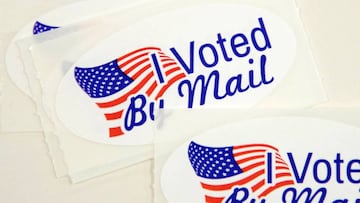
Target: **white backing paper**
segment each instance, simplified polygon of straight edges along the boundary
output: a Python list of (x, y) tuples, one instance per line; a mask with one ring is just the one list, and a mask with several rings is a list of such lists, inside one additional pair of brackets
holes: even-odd
[[(59, 175), (69, 174), (75, 182), (130, 164), (147, 159), (151, 157), (151, 146), (125, 147), (117, 149), (127, 149), (119, 153), (125, 157), (119, 158), (117, 153), (114, 159), (106, 153), (102, 154), (104, 158), (81, 162), (72, 154), (79, 149), (79, 144), (74, 140), (83, 140), (73, 135), (84, 136), (74, 133), (73, 129), (67, 129), (68, 125), (64, 125), (64, 119), (60, 123), (55, 105), (56, 92), (62, 78), (82, 54), (107, 36), (116, 29), (131, 28), (133, 22), (137, 22), (145, 17), (144, 8), (151, 15), (169, 8), (174, 9), (178, 7), (192, 7), (186, 4), (161, 4), (157, 5), (147, 5), (147, 7), (140, 7), (128, 13), (117, 13), (95, 20), (61, 29), (40, 36), (18, 41), (17, 43), (21, 50), (23, 59), (26, 63), (26, 69), (30, 82), (33, 95), (37, 103), (38, 109), (46, 135), (50, 137), (56, 135), (60, 143), (50, 147), (50, 152), (53, 157), (60, 157), (59, 152), (63, 152), (65, 162), (68, 168), (68, 172), (62, 171)], [(293, 107), (307, 107), (324, 101), (325, 97), (317, 71), (311, 57), (301, 25), (300, 19), (298, 18), (295, 5), (291, 3), (280, 10), (276, 6), (263, 4), (259, 1), (255, 6), (273, 12), (281, 18), (286, 20), (296, 36), (296, 54), (293, 66), (268, 97), (263, 99), (258, 106), (267, 106), (288, 108)], [(112, 148), (85, 140), (84, 145), (95, 146), (104, 146), (104, 148)], [(136, 155), (135, 161), (131, 157), (131, 161), (125, 161), (130, 153)], [(69, 98), (71, 105), (79, 105), (79, 101)], [(129, 149), (140, 150), (140, 155), (136, 152), (123, 153)], [(103, 171), (96, 169), (101, 169), (103, 165), (111, 166)], [(123, 166), (117, 165), (118, 161), (125, 160)], [(80, 157), (87, 154), (85, 150), (84, 154), (78, 153)], [(83, 122), (86, 127), (87, 122), (80, 120), (76, 122)], [(88, 174), (84, 172), (88, 170), (93, 170)], [(140, 139), (138, 144), (144, 144)], [(305, 74), (307, 79), (304, 84)], [(65, 108), (60, 112), (66, 112)], [(67, 31), (71, 34), (66, 36)], [(101, 25), (96, 26), (97, 22)], [(60, 159), (59, 163), (64, 162)], [(96, 149), (94, 153), (98, 154)], [(146, 131), (151, 134), (150, 130)], [(120, 18), (125, 16), (128, 18)]]
[[(50, 27), (59, 28), (87, 20), (91, 18), (126, 9), (133, 7), (145, 1), (116, 1), (110, 0), (102, 1), (86, 0), (72, 3), (47, 12), (32, 20), (18, 31), (14, 36), (13, 32), (12, 27), (22, 21), (21, 17), (16, 16), (12, 16), (11, 20), (7, 20), (3, 23), (10, 28), (1, 31), (2, 38), (6, 40), (8, 36), (13, 36), (7, 46), (6, 53), (4, 48), (5, 64), (4, 74), (6, 75), (6, 84), (4, 100), (1, 106), (3, 112), (1, 122), (3, 132), (8, 132), (13, 133), (20, 132), (24, 133), (31, 132), (41, 132), (41, 125), (39, 121), (31, 92), (23, 62), (20, 55), (20, 51), (16, 45), (16, 42), (25, 38), (32, 36), (37, 23), (41, 23), (37, 35), (41, 32), (50, 31)], [(20, 108), (23, 116), (18, 117), (12, 113), (17, 110), (14, 108)], [(51, 5), (51, 3), (47, 4), (35, 5), (39, 11), (47, 6)], [(4, 7), (4, 13), (7, 14), (8, 10), (15, 10), (10, 8)], [(22, 10), (18, 4), (16, 9)], [(61, 2), (51, 2), (56, 5)], [(24, 15), (24, 11), (18, 12)]]

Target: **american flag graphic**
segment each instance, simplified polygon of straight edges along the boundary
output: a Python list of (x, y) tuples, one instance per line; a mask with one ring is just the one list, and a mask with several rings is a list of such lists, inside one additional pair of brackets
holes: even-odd
[[(200, 182), (205, 194), (205, 201), (209, 203), (219, 203), (225, 201), (233, 191), (234, 187), (247, 187), (258, 199), (265, 197), (272, 192), (277, 189), (284, 186), (293, 185), (294, 181), (288, 165), (281, 157), (277, 148), (264, 144), (254, 144), (234, 146), (224, 147), (212, 147), (202, 146), (192, 141), (188, 148), (188, 154), (190, 162), (196, 174), (199, 178)], [(273, 153), (275, 158), (273, 166), (274, 170), (269, 174), (268, 170), (272, 170), (267, 167), (269, 161), (267, 157), (267, 153)], [(270, 178), (271, 184), (268, 183)]]
[(45, 32), (55, 29), (60, 28), (56, 26), (52, 26), (44, 24), (38, 21), (37, 20), (34, 24), (33, 29), (33, 34), (35, 35)]
[(158, 47), (145, 47), (133, 51), (105, 64), (93, 67), (76, 67), (74, 71), (75, 78), (80, 87), (91, 97), (104, 114), (108, 124), (109, 132), (109, 137), (121, 136), (126, 133), (123, 127), (122, 121), (127, 102), (132, 95), (137, 95), (142, 94), (151, 101), (158, 101), (168, 89), (173, 84), (186, 76), (184, 71), (175, 60), (168, 56)]

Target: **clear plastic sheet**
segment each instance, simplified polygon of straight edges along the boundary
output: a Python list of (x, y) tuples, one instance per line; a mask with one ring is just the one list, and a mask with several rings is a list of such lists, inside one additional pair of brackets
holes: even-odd
[[(3, 112), (1, 123), (3, 127), (2, 131), (13, 133), (19, 132), (23, 133), (32, 132), (41, 132), (41, 126), (38, 118), (36, 114), (36, 110), (26, 76), (24, 65), (21, 59), (19, 51), (16, 45), (16, 41), (21, 40), (34, 34), (40, 34), (41, 32), (50, 31), (55, 28), (59, 28), (109, 13), (126, 9), (130, 9), (144, 1), (115, 1), (111, 0), (101, 1), (88, 0), (75, 2), (71, 0), (67, 2), (59, 0), (44, 4), (42, 3), (37, 6), (38, 2), (30, 2), (32, 6), (36, 5), (36, 9), (32, 9), (31, 12), (22, 12), (23, 9), (29, 7), (28, 2), (15, 6), (10, 3), (4, 5), (2, 14), (7, 15), (2, 24), (6, 29), (1, 30), (2, 38), (9, 42), (9, 44), (4, 45), (5, 67), (4, 73), (6, 81), (5, 98), (1, 107)], [(33, 19), (19, 30), (13, 28), (19, 24), (24, 24), (24, 19)], [(15, 108), (21, 108), (22, 117), (17, 117), (12, 114)], [(40, 13), (48, 7), (55, 7), (57, 4), (59, 7), (40, 15), (35, 13)], [(14, 9), (23, 16), (14, 16), (7, 11), (14, 11)], [(68, 3), (68, 5), (62, 6), (60, 5)], [(30, 17), (24, 18), (25, 14)], [(19, 31), (15, 34), (12, 32)], [(39, 15), (35, 18), (33, 17)], [(7, 49), (5, 53), (6, 46)]]
[[(0, 131), (3, 133), (15, 133), (19, 132), (23, 133), (32, 132), (41, 132), (42, 128), (38, 117), (36, 114), (35, 104), (28, 95), (23, 94), (19, 89), (10, 79), (6, 70), (5, 60), (1, 60), (1, 78), (2, 84), (0, 110), (1, 111), (0, 118)], [(5, 56), (7, 46), (8, 46), (7, 42), (10, 41), (12, 34), (10, 33), (0, 33), (2, 43), (0, 48), (1, 56)]]
[[(5, 77), (6, 87), (1, 99), (1, 132), (25, 133), (34, 132), (43, 133), (45, 136), (45, 140), (49, 147), (49, 151), (55, 170), (56, 176), (61, 177), (69, 175), (72, 182), (79, 182), (95, 176), (101, 175), (119, 168), (124, 168), (148, 159), (152, 156), (152, 147), (148, 145), (136, 147), (115, 147), (92, 143), (82, 139), (78, 139), (61, 125), (56, 119), (53, 106), (47, 103), (57, 88), (55, 82), (49, 85), (48, 76), (52, 79), (57, 73), (62, 74), (76, 61), (78, 57), (96, 42), (97, 37), (101, 38), (101, 34), (109, 34), (112, 30), (105, 27), (105, 22), (103, 25), (104, 32), (100, 33), (96, 29), (97, 35), (92, 38), (88, 37), (79, 44), (79, 38), (74, 37), (78, 47), (72, 47), (72, 56), (62, 61), (58, 57), (68, 54), (65, 49), (64, 53), (58, 53), (49, 57), (49, 60), (54, 60), (51, 65), (58, 65), (59, 69), (40, 66), (45, 64), (38, 64), (37, 68), (43, 67), (41, 73), (36, 70), (34, 64), (35, 63), (31, 55), (31, 50), (36, 43), (41, 44), (47, 41), (53, 40), (53, 50), (55, 50), (60, 46), (54, 44), (59, 40), (63, 40), (60, 37), (89, 26), (86, 21), (87, 19), (125, 9), (129, 9), (141, 1), (124, 2), (112, 1), (99, 2), (97, 1), (83, 1), (63, 7), (50, 12), (37, 19), (44, 23), (60, 26), (62, 31), (52, 34), (43, 33), (43, 36), (37, 37), (32, 36), (32, 27), (35, 21), (30, 23), (21, 30), (11, 42), (9, 37), (10, 46), (8, 50), (13, 52), (16, 56), (10, 59), (18, 60), (15, 64), (22, 65), (14, 67), (19, 74), (15, 74), (11, 79), (16, 81), (17, 87), (10, 81), (10, 77)], [(40, 54), (48, 54), (40, 49), (39, 54), (34, 54), (37, 60), (36, 56), (45, 57)], [(78, 21), (86, 22), (73, 26), (69, 25)], [(92, 21), (94, 25), (100, 19)], [(24, 114), (19, 116), (17, 112), (20, 112)], [(43, 90), (40, 85), (45, 85)], [(108, 4), (114, 5), (109, 8)], [(124, 22), (124, 16), (121, 16)], [(40, 84), (41, 81), (46, 84)], [(22, 93), (20, 89), (27, 94)], [(92, 159), (88, 159), (91, 155)], [(90, 149), (83, 151), (86, 148)]]
[[(42, 36), (36, 39), (39, 44), (31, 47), (31, 53), (27, 51), (27, 48), (23, 49), (23, 54), (24, 60), (31, 61), (26, 66), (27, 71), (32, 89), (32, 95), (36, 98), (38, 113), (41, 119), (46, 140), (49, 147), (49, 152), (52, 157), (57, 176), (69, 175), (73, 182), (78, 182), (121, 168), (149, 159), (152, 155), (152, 146), (147, 145), (130, 147), (111, 146), (87, 141), (76, 136), (66, 129), (57, 118), (55, 111), (54, 103), (56, 90), (61, 79), (64, 73), (72, 65), (79, 55), (93, 44), (101, 34), (106, 34), (109, 30), (103, 33), (97, 32), (97, 37), (88, 37), (76, 46), (72, 46), (71, 52), (66, 49), (66, 42), (70, 41), (73, 43), (79, 40), (79, 34), (93, 29), (91, 25), (89, 28), (81, 27), (80, 31), (75, 28), (68, 28), (71, 30), (78, 30), (73, 33), (65, 28)], [(61, 37), (50, 37), (51, 40), (47, 41), (45, 35), (55, 35), (60, 32)], [(32, 43), (32, 39), (22, 44)], [(63, 45), (65, 49), (58, 49)], [(41, 44), (41, 39), (44, 39)]]

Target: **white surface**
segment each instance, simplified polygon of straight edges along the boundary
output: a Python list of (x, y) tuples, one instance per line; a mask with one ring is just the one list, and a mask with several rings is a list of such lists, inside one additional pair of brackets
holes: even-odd
[(360, 27), (357, 22), (360, 16), (358, 10), (360, 7), (360, 2), (356, 0), (352, 0), (344, 2), (334, 1), (327, 1), (323, 0), (319, 1), (303, 0), (299, 0), (300, 11), (306, 28), (308, 32), (319, 70), (324, 81), (324, 85), (330, 101), (327, 106), (360, 106), (360, 82), (359, 78), (360, 72), (360, 66), (359, 53), (358, 49), (360, 45)]
[[(57, 179), (52, 171), (52, 167), (42, 135), (38, 133), (22, 135), (18, 134), (0, 134), (0, 202), (136, 202), (151, 202), (151, 179), (150, 174), (152, 165), (148, 162), (89, 181), (72, 186), (67, 179)], [(360, 16), (358, 10), (360, 2), (356, 0), (342, 1), (333, 1), (321, 0), (317, 1), (303, 0), (299, 3), (304, 21), (310, 36), (319, 66), (323, 70), (334, 70), (333, 74), (324, 74), (323, 77), (334, 78), (328, 83), (333, 85), (330, 105), (344, 105), (353, 98), (353, 93), (359, 94), (358, 85), (340, 82), (341, 86), (337, 85), (336, 81), (346, 81), (347, 77), (355, 77), (359, 76), (350, 70), (359, 70), (358, 49), (360, 45), (358, 20)], [(73, 0), (58, 0), (54, 1), (34, 0), (30, 1), (16, 0), (0, 0), (0, 29), (2, 46), (6, 47), (11, 36), (31, 19), (62, 4), (73, 2)], [(24, 98), (19, 95), (15, 87), (12, 94), (7, 95), (11, 100), (23, 102)], [(19, 115), (23, 114), (27, 115), (26, 108), (21, 112), (16, 112), (14, 107), (9, 111), (1, 111), (0, 113), (12, 113)], [(1, 50), (0, 67), (4, 58), (3, 50)], [(26, 125), (33, 126), (31, 115)], [(359, 105), (359, 102), (353, 102), (347, 105)], [(1, 70), (0, 77), (4, 77), (5, 72)], [(3, 87), (13, 84), (7, 83)]]

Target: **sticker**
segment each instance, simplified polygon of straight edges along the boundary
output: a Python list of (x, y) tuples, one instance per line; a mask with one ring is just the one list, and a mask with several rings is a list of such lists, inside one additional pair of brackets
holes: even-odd
[(193, 138), (174, 151), (167, 161), (163, 168), (161, 178), (161, 188), (168, 202), (204, 202), (215, 203), (276, 202), (291, 203), (330, 202), (335, 203), (360, 202), (360, 196), (359, 186), (360, 180), (360, 153), (357, 149), (357, 141), (360, 136), (360, 129), (333, 121), (301, 117), (273, 117), (275, 118), (257, 119), (236, 123), (209, 131)]
[[(57, 112), (61, 121), (77, 135), (93, 141), (112, 144), (138, 144), (151, 140), (152, 135), (146, 127), (156, 118), (155, 110), (161, 108), (237, 107), (249, 107), (254, 105), (273, 91), (282, 80), (291, 67), (295, 54), (296, 40), (293, 32), (284, 20), (265, 10), (240, 4), (208, 4), (179, 9), (146, 18), (109, 37), (85, 54), (65, 76), (58, 90), (57, 97)], [(139, 131), (148, 133), (143, 135)]]
[[(11, 41), (6, 54), (6, 67), (10, 78), (20, 90), (29, 96), (31, 96), (31, 90), (28, 83), (25, 68), (18, 49), (16, 45), (17, 41), (22, 39), (58, 28), (82, 21), (111, 11), (115, 8), (119, 9), (120, 8), (124, 9), (139, 4), (143, 0), (131, 1), (122, 1), (120, 2), (111, 0), (101, 1), (88, 0), (75, 3), (54, 10), (43, 15), (29, 23), (20, 30)], [(109, 8), (109, 4), (113, 4), (113, 7)]]

